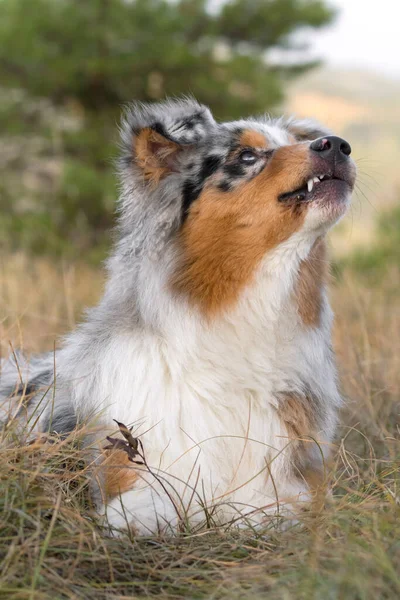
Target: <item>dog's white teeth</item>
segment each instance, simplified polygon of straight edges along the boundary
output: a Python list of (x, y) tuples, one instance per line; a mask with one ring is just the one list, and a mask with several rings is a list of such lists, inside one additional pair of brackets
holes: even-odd
[(307, 182), (307, 186), (308, 192), (311, 192), (314, 186), (314, 184), (319, 183), (321, 179), (322, 181), (323, 175), (319, 176), (316, 176), (312, 178), (310, 178)]

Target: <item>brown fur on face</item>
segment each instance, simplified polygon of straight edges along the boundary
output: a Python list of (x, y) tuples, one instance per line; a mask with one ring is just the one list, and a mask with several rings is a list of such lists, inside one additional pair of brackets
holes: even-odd
[(171, 172), (172, 158), (180, 149), (179, 145), (167, 139), (163, 136), (150, 128), (144, 128), (136, 138), (134, 151), (137, 164), (142, 170), (145, 179), (152, 182), (156, 186), (159, 180)]
[(264, 135), (260, 132), (253, 130), (244, 130), (239, 139), (239, 144), (244, 147), (261, 148), (265, 148), (266, 144), (266, 139)]
[[(240, 292), (251, 279), (258, 265), (265, 254), (286, 240), (302, 226), (306, 212), (306, 204), (285, 204), (278, 201), (278, 195), (302, 186), (309, 169), (307, 146), (302, 144), (278, 148), (265, 168), (251, 180), (241, 183), (230, 192), (224, 192), (211, 185), (206, 186), (193, 207), (181, 233), (180, 244), (183, 249), (182, 263), (171, 284), (175, 290), (188, 296), (192, 302), (200, 306), (206, 315), (211, 316), (235, 303)], [(252, 137), (254, 132), (248, 132)]]
[(295, 295), (297, 302), (299, 315), (304, 325), (317, 327), (320, 322), (322, 303), (323, 286), (328, 277), (329, 271), (329, 265), (327, 259), (326, 243), (324, 239), (318, 239), (313, 246), (309, 255), (300, 265), (297, 283), (295, 289)]

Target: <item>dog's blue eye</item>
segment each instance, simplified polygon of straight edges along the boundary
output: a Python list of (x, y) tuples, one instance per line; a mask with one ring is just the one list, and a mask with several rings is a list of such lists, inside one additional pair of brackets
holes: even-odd
[(239, 157), (240, 161), (246, 164), (251, 164), (255, 163), (258, 157), (257, 156), (254, 152), (247, 150), (246, 150), (241, 153)]

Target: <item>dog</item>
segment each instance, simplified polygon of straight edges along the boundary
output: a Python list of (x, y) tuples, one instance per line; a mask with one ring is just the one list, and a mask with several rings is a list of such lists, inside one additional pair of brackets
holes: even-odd
[(341, 401), (331, 340), (332, 313), (327, 296), (328, 263), (325, 236), (347, 210), (357, 175), (348, 143), (313, 121), (265, 117), (217, 123), (209, 109), (190, 98), (153, 104), (138, 104), (128, 107), (121, 124), (120, 189), (116, 243), (107, 264), (108, 279), (101, 301), (56, 352), (26, 360), (20, 354), (2, 365), (0, 394), (7, 419), (21, 421), (22, 405), (28, 418), (35, 412), (35, 433), (51, 431), (64, 436), (81, 424), (96, 423), (85, 444), (95, 453), (93, 473), (98, 509), (114, 531), (129, 529), (139, 535), (179, 532), (185, 523), (197, 529), (209, 523), (262, 527), (272, 518), (293, 517), (309, 505), (322, 482), (334, 435)]

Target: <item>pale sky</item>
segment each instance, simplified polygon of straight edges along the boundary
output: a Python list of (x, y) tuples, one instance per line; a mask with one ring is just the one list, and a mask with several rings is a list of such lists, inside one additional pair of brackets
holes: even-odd
[(340, 11), (336, 21), (328, 28), (313, 34), (311, 47), (316, 55), (324, 59), (328, 64), (369, 69), (400, 78), (400, 0), (329, 0), (329, 4), (338, 7)]
[[(299, 35), (300, 40), (309, 42), (312, 56), (323, 59), (328, 65), (344, 67), (351, 69), (355, 67), (374, 71), (400, 79), (400, 0), (326, 0), (327, 4), (339, 9), (337, 18), (332, 25), (319, 31), (311, 30)], [(225, 0), (209, 0), (212, 7), (219, 7)]]

